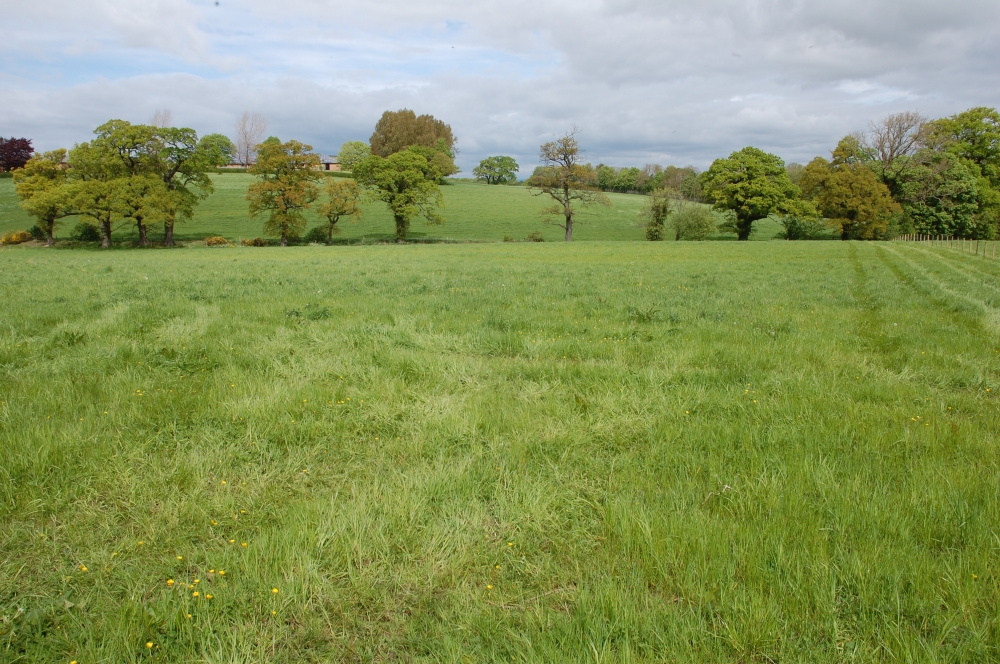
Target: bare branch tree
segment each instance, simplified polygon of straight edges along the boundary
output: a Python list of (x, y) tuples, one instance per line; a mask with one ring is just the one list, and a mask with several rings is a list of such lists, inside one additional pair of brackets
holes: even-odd
[(152, 116), (150, 121), (150, 125), (160, 128), (167, 128), (173, 126), (173, 120), (171, 111), (168, 109), (157, 109)]
[(921, 147), (922, 126), (927, 122), (925, 117), (915, 112), (903, 112), (890, 115), (877, 122), (873, 121), (869, 123), (869, 131), (860, 137), (860, 144), (865, 148), (873, 162), (880, 180), (890, 188), (894, 195), (898, 194), (899, 179), (913, 156)]
[(236, 125), (236, 137), (237, 155), (240, 162), (244, 167), (249, 167), (256, 159), (256, 151), (267, 130), (267, 118), (262, 114), (248, 111), (243, 113)]

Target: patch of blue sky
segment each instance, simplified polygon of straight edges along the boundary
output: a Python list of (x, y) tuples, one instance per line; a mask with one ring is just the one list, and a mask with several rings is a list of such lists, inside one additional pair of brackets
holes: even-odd
[(43, 58), (38, 58), (7, 55), (0, 59), (0, 65), (5, 73), (37, 85), (56, 87), (69, 87), (98, 79), (117, 80), (146, 75), (187, 73), (206, 79), (220, 79), (226, 76), (215, 67), (196, 64), (160, 51), (114, 47), (104, 47), (97, 51), (80, 53), (50, 52)]

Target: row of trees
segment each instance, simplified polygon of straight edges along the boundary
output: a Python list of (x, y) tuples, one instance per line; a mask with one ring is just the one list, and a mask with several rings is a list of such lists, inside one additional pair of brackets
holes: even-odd
[(195, 131), (190, 129), (134, 124), (121, 120), (113, 120), (95, 129), (95, 139), (74, 146), (68, 153), (63, 149), (36, 154), (12, 174), (21, 204), (36, 220), (50, 247), (54, 242), (54, 230), (60, 221), (71, 216), (79, 216), (93, 221), (99, 229), (102, 247), (110, 247), (113, 228), (122, 222), (136, 225), (142, 246), (148, 244), (147, 228), (152, 224), (163, 224), (165, 245), (173, 245), (173, 229), (178, 219), (189, 218), (198, 202), (212, 193), (214, 187), (206, 171), (230, 163), (235, 147), (227, 137), (216, 133), (199, 139)]
[(789, 165), (789, 176), (800, 187), (802, 198), (814, 204), (818, 212), (840, 231), (843, 238), (874, 239), (905, 233), (955, 236), (978, 239), (997, 238), (1000, 219), (1000, 114), (994, 108), (978, 107), (947, 118), (928, 120), (916, 113), (898, 113), (871, 124), (868, 131), (844, 137), (832, 152), (830, 160), (819, 156), (804, 167)]

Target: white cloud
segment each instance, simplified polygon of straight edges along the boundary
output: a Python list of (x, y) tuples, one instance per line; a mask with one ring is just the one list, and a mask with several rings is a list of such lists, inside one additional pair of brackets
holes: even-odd
[(844, 0), (830, 4), (795, 0), (566, 0), (471, 3), (457, 0), (357, 2), (349, 0), (189, 0), (66, 0), (10, 6), (0, 34), (0, 135), (31, 135), (39, 147), (48, 148), (88, 139), (91, 129), (111, 116), (146, 121), (155, 108), (171, 107), (177, 121), (207, 131), (228, 131), (242, 110), (267, 112), (277, 135), (304, 139), (327, 153), (346, 139), (366, 139), (382, 110), (406, 107), (435, 114), (454, 126), (466, 170), (485, 154), (504, 152), (532, 165), (538, 144), (577, 124), (591, 160), (620, 164), (656, 161), (705, 165), (712, 159), (751, 143), (799, 161), (829, 150), (841, 136), (888, 112), (913, 108), (931, 116), (955, 113), (974, 105), (1000, 105), (1000, 3), (977, 0), (939, 1)]

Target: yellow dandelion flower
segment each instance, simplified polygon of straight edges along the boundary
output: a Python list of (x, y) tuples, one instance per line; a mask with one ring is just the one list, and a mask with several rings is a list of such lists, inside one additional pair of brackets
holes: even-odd
[(153, 646), (154, 645), (153, 642), (147, 642), (146, 645), (147, 649), (151, 649)]
[(510, 547), (511, 547), (515, 544), (513, 542), (509, 542), (506, 544)]
[(246, 546), (247, 548), (247, 544), (246, 542), (242, 542), (241, 546), (245, 548)]
[(214, 597), (210, 594), (206, 594), (205, 597), (206, 600), (210, 600)]
[(199, 597), (200, 593), (198, 591), (194, 591), (192, 594), (193, 597)]
[(487, 585), (487, 589), (491, 590), (493, 589), (493, 585)]
[(183, 560), (183, 556), (177, 556), (176, 558), (178, 561)]
[(210, 569), (209, 572), (210, 573), (214, 573), (215, 571), (214, 569)]
[(79, 568), (82, 572), (87, 572), (88, 570), (86, 566), (82, 565), (80, 565)]
[(235, 540), (231, 539), (229, 541), (230, 545), (231, 544), (235, 543)]
[(276, 588), (272, 588), (272, 593), (274, 594), (276, 594), (280, 591)]
[(276, 615), (276, 611), (273, 610), (272, 613), (272, 615)]
[(138, 541), (138, 545), (140, 546), (144, 545), (144, 541)]
[(191, 619), (192, 617), (192, 615), (190, 614), (186, 614), (187, 619)]
[(221, 575), (223, 576), (225, 575), (225, 571), (220, 569), (218, 572), (220, 576)]
[(173, 579), (169, 579), (166, 581), (166, 585), (171, 587), (175, 585), (175, 581)]

